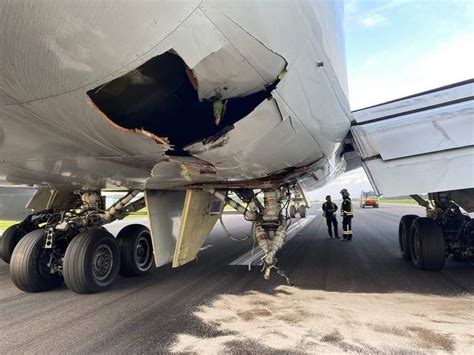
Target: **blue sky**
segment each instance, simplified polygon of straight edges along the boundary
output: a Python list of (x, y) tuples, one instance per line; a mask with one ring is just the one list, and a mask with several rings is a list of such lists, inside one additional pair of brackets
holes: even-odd
[[(361, 108), (474, 77), (474, 0), (345, 0), (345, 21), (346, 55), (351, 109)], [(355, 197), (363, 190), (371, 189), (363, 171), (359, 169), (340, 176), (335, 182), (312, 194), (312, 198), (320, 198), (328, 194), (339, 196), (338, 191), (347, 186)]]
[(473, 53), (474, 41), (474, 1), (456, 0), (347, 0), (345, 4), (346, 51), (351, 107), (355, 109), (471, 78), (474, 74), (474, 57)]

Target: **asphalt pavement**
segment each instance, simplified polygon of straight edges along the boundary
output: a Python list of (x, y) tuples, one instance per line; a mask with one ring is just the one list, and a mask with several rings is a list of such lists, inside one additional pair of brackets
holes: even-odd
[[(398, 221), (403, 214), (423, 214), (423, 209), (415, 206), (382, 205), (379, 209), (356, 209), (353, 224), (354, 240), (348, 243), (329, 239), (318, 206), (311, 209), (308, 223), (293, 226), (291, 237), (278, 256), (280, 265), (294, 286), (287, 286), (284, 278), (274, 272), (270, 280), (265, 282), (257, 264), (249, 269), (248, 262), (259, 263), (251, 251), (253, 241), (235, 242), (225, 236), (221, 227), (216, 226), (196, 261), (177, 269), (167, 266), (153, 270), (149, 275), (138, 278), (120, 278), (109, 291), (91, 295), (78, 295), (63, 287), (49, 292), (30, 294), (19, 291), (10, 280), (8, 264), (0, 262), (0, 352), (33, 353), (96, 352), (196, 352), (201, 353), (234, 352), (240, 353), (345, 351), (364, 352), (391, 352), (406, 351), (467, 353), (474, 349), (474, 265), (449, 261), (442, 272), (421, 272), (401, 258), (398, 247)], [(237, 235), (245, 235), (251, 226), (238, 215), (226, 215), (224, 219), (230, 230)], [(113, 224), (110, 229), (114, 234), (126, 223), (145, 222), (139, 219)]]

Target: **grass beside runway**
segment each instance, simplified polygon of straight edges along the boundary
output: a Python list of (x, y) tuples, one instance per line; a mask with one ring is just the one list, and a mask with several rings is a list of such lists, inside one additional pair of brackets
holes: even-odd
[(412, 205), (418, 205), (418, 204), (415, 200), (411, 199), (380, 199), (380, 203), (387, 204), (395, 204)]
[(17, 223), (19, 222), (15, 221), (10, 221), (0, 220), (0, 231), (6, 230), (6, 229), (12, 225), (16, 224)]

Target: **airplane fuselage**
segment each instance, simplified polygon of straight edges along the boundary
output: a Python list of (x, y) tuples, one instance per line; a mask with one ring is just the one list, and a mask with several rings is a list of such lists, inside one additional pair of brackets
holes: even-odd
[[(31, 3), (10, 2), (2, 5), (1, 31), (4, 35), (1, 45), (0, 122), (0, 185), (54, 186), (59, 189), (114, 188), (178, 188), (192, 184), (232, 184), (243, 187), (249, 181), (282, 181), (318, 172), (305, 181), (316, 184), (339, 169), (340, 161), (334, 155), (348, 131), (350, 122), (345, 66), (341, 3), (337, 2), (264, 1), (252, 2), (202, 1), (167, 1), (135, 3), (65, 2)], [(184, 86), (195, 93), (182, 94), (176, 101), (186, 108), (196, 105), (196, 110), (184, 110), (181, 116), (169, 116), (171, 124), (160, 120), (170, 109), (160, 106), (160, 97), (168, 104)], [(176, 76), (163, 79), (164, 72), (171, 73), (162, 55), (177, 57)], [(138, 101), (130, 94), (146, 87), (149, 101)], [(175, 86), (168, 82), (185, 75), (189, 81)], [(243, 113), (235, 110), (242, 102), (247, 106)], [(120, 102), (125, 102), (130, 109), (126, 116)], [(184, 64), (180, 75), (179, 60)]]

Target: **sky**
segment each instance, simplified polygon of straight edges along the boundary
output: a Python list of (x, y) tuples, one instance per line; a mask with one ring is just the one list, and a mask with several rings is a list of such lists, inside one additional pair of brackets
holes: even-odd
[[(345, 12), (345, 25), (346, 57), (349, 87), (349, 99), (352, 110), (361, 108), (457, 82), (469, 79), (474, 77), (474, 0), (346, 0), (344, 8)], [(340, 175), (334, 182), (310, 194), (313, 199), (321, 200), (327, 194), (340, 197), (339, 190), (347, 187), (354, 197), (358, 196), (362, 190), (372, 190), (362, 168)]]

